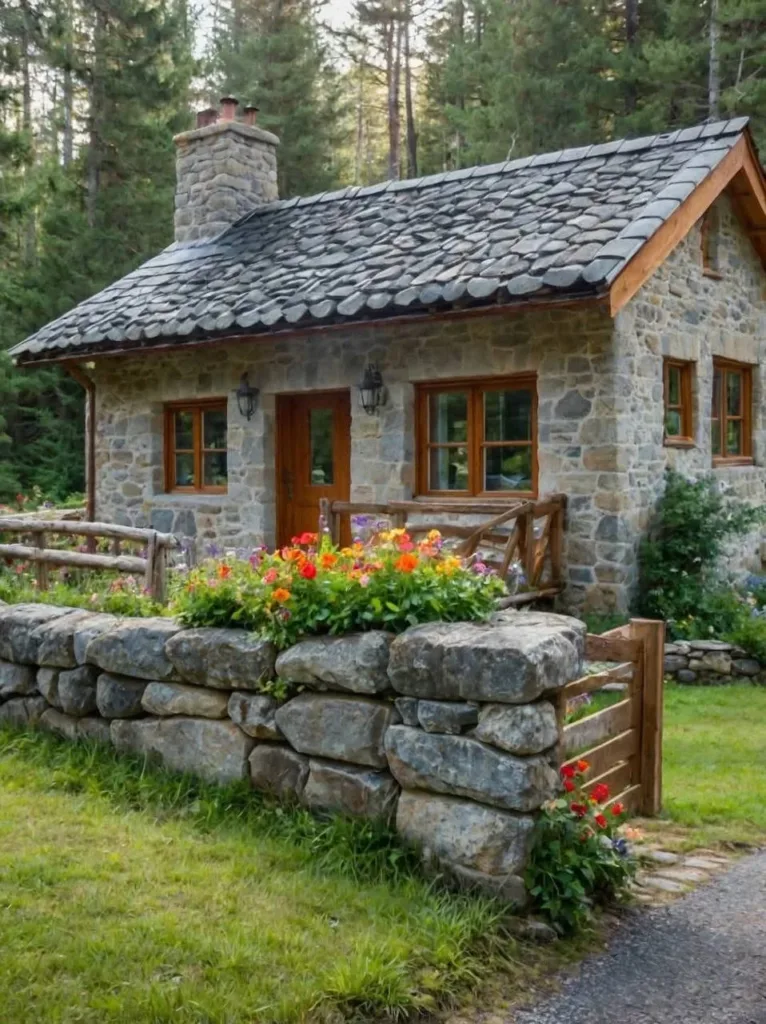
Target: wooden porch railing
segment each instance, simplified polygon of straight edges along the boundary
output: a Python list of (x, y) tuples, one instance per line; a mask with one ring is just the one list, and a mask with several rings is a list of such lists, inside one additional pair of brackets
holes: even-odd
[[(598, 783), (606, 783), (610, 789), (610, 803), (620, 802), (629, 809), (651, 817), (661, 810), (662, 790), (662, 737), (664, 622), (634, 618), (630, 623), (601, 635), (586, 635), (586, 658), (594, 662), (605, 662), (607, 667), (568, 684), (559, 692), (560, 764), (572, 764), (581, 759), (586, 760), (590, 766), (585, 776), (585, 787), (588, 792)], [(626, 683), (625, 696), (612, 705), (570, 724), (565, 724), (568, 704), (576, 697), (597, 692), (610, 683)]]
[[(479, 555), (505, 578), (511, 566), (517, 562), (522, 566), (527, 589), (504, 599), (503, 606), (516, 606), (559, 594), (563, 587), (563, 541), (566, 507), (566, 495), (556, 494), (534, 500), (397, 501), (384, 503), (344, 502), (325, 499), (320, 500), (320, 528), (325, 524), (334, 542), (340, 542), (342, 517), (369, 515), (384, 517), (394, 527), (406, 528), (413, 537), (437, 528), (445, 537), (460, 538), (456, 551), (462, 558)], [(468, 524), (449, 518), (456, 516), (488, 516), (485, 522)]]
[[(9, 533), (31, 538), (31, 543), (0, 543), (0, 559), (29, 561), (35, 563), (38, 589), (45, 590), (49, 587), (49, 566), (113, 571), (143, 575), (147, 592), (158, 601), (163, 602), (166, 596), (166, 576), (167, 552), (179, 545), (173, 535), (150, 530), (102, 523), (5, 517), (0, 519), (0, 534)], [(94, 542), (99, 539), (111, 539), (111, 555), (99, 554), (94, 551), (84, 552), (46, 547), (47, 534), (82, 537)], [(125, 542), (142, 545), (146, 553), (141, 556), (123, 553), (121, 545)]]

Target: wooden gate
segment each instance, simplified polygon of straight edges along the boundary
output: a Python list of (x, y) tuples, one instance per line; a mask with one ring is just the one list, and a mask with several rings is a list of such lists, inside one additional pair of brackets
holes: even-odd
[[(606, 783), (611, 791), (608, 805), (618, 801), (632, 811), (645, 815), (656, 815), (661, 809), (662, 724), (664, 640), (664, 622), (634, 619), (630, 623), (601, 635), (588, 634), (586, 638), (586, 660), (597, 664), (595, 672), (565, 686), (559, 695), (560, 748), (562, 765), (584, 760), (590, 765), (585, 775), (585, 789), (589, 792), (596, 783)], [(576, 697), (596, 692), (613, 683), (626, 684), (626, 688), (615, 703), (572, 724), (566, 725), (567, 708)]]

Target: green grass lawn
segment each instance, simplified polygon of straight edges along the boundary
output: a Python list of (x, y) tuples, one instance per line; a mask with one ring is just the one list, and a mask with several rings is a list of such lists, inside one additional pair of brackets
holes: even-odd
[(503, 907), (486, 900), (448, 893), (420, 876), (415, 855), (404, 851), (382, 830), (337, 819), (322, 824), (304, 812), (269, 807), (244, 787), (222, 790), (118, 758), (109, 751), (65, 744), (49, 736), (0, 732), (0, 1020), (5, 1024), (229, 1024), (388, 1019), (437, 1006), (458, 994), (469, 1000), (472, 991), (512, 993), (530, 984), (545, 960), (576, 954), (525, 947), (506, 935)]
[(697, 845), (722, 841), (758, 844), (766, 842), (766, 688), (746, 683), (715, 687), (690, 687), (666, 682), (663, 771), (664, 813), (675, 822), (692, 830), (687, 841)]

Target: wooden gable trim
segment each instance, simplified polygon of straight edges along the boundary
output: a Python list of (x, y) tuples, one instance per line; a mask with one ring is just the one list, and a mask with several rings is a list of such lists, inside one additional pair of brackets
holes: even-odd
[(746, 132), (725, 157), (697, 187), (626, 265), (614, 281), (609, 291), (610, 311), (613, 317), (619, 312), (670, 254), (723, 191), (728, 189), (736, 212), (766, 267), (766, 183), (750, 135)]

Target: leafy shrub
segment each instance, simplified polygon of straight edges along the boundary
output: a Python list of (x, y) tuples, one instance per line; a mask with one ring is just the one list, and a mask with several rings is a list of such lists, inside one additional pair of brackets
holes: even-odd
[(730, 642), (737, 645), (762, 664), (766, 664), (766, 617), (752, 613), (748, 615), (743, 615), (734, 628), (727, 632), (725, 639)]
[(168, 614), (168, 608), (157, 603), (143, 590), (142, 582), (131, 576), (124, 577), (101, 573), (74, 573), (66, 579), (53, 580), (49, 590), (40, 591), (37, 587), (33, 572), (21, 562), (9, 568), (0, 567), (0, 600), (13, 604), (34, 602), (62, 606), (84, 608), (94, 611), (137, 617), (148, 617)]
[(721, 584), (717, 576), (717, 565), (727, 538), (750, 530), (764, 518), (765, 508), (751, 507), (733, 496), (722, 493), (712, 476), (691, 482), (672, 470), (667, 472), (665, 493), (659, 503), (647, 540), (642, 545), (640, 554), (641, 576), (640, 610), (646, 616), (668, 620), (672, 630), (677, 621), (695, 617), (703, 630), (709, 625), (719, 630), (717, 615), (729, 615), (733, 608), (720, 596)]
[(543, 810), (537, 822), (532, 851), (526, 872), (526, 881), (537, 910), (547, 917), (561, 935), (573, 934), (588, 925), (595, 905), (609, 902), (624, 894), (635, 871), (635, 861), (624, 838), (618, 834), (626, 816), (622, 805), (616, 802), (607, 809), (602, 806), (609, 798), (608, 786), (602, 784), (594, 787), (589, 797), (583, 789), (583, 773), (590, 767), (586, 761), (579, 761), (576, 766), (564, 766), (561, 771), (566, 796), (550, 802)]
[(242, 627), (270, 637), (280, 649), (294, 643), (301, 635), (345, 632), (382, 628), (395, 632), (423, 622), (483, 619), (494, 609), (497, 598), (505, 593), (505, 585), (480, 562), (468, 568), (458, 558), (445, 552), (437, 530), (416, 545), (402, 528), (383, 532), (373, 544), (356, 543), (340, 550), (324, 539), (318, 545), (315, 533), (293, 538), (293, 545), (270, 554), (264, 549), (254, 552), (248, 561), (229, 559), (207, 562), (190, 573), (175, 598), (174, 610), (184, 625)]

